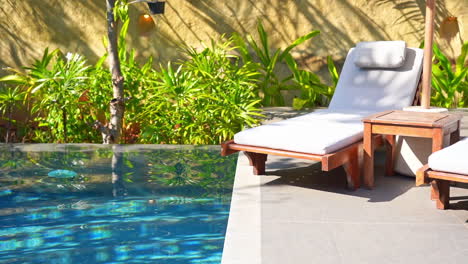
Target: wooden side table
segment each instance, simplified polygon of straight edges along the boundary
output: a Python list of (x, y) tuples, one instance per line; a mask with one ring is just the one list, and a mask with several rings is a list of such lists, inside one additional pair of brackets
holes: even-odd
[(374, 135), (384, 135), (387, 148), (387, 156), (385, 168), (386, 176), (393, 175), (393, 166), (395, 155), (395, 135), (417, 137), (432, 138), (432, 152), (438, 151), (444, 147), (444, 136), (450, 134), (450, 144), (456, 143), (459, 139), (460, 120), (462, 116), (458, 114), (416, 112), (395, 110), (378, 113), (367, 117), (363, 119), (364, 125), (364, 186), (370, 189), (374, 187), (374, 154), (375, 142)]

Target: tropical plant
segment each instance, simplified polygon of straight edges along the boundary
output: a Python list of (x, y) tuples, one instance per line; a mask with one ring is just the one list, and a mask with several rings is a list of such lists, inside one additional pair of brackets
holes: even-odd
[(453, 64), (439, 48), (436, 44), (433, 46), (434, 58), (433, 56), (432, 79), (432, 85), (434, 92), (431, 98), (432, 105), (449, 108), (464, 107), (468, 107), (468, 69), (467, 64), (468, 46), (468, 42), (465, 42), (462, 46), (461, 53)]
[(5, 140), (6, 144), (11, 141), (11, 134), (13, 126), (17, 122), (13, 117), (13, 111), (18, 109), (23, 103), (24, 98), (25, 94), (24, 90), (19, 86), (14, 87), (6, 87), (0, 86), (0, 116), (7, 121)]
[(330, 77), (332, 81), (332, 85), (327, 85), (322, 82), (319, 76), (306, 70), (299, 69), (298, 65), (292, 56), (287, 56), (285, 60), (289, 68), (293, 75), (292, 79), (297, 85), (301, 91), (300, 96), (293, 99), (293, 107), (298, 110), (307, 107), (311, 107), (328, 105), (329, 101), (333, 95), (339, 77), (338, 72), (333, 61), (329, 55), (327, 58), (327, 64)]
[(141, 117), (148, 121), (143, 125), (142, 142), (181, 144), (217, 144), (232, 137), (245, 126), (254, 126), (260, 121), (255, 117), (260, 116), (258, 107), (260, 100), (255, 92), (257, 73), (249, 63), (241, 65), (239, 57), (229, 53), (232, 49), (232, 41), (221, 43), (212, 41), (211, 46), (205, 48), (200, 52), (192, 48), (186, 48), (185, 53), (190, 59), (182, 63), (174, 70), (170, 62), (167, 67), (161, 66), (160, 72), (155, 73), (156, 79), (153, 86), (149, 88), (148, 98), (143, 109)]
[[(280, 78), (278, 74), (278, 64), (285, 62), (285, 58), (291, 58), (290, 51), (297, 46), (312, 38), (320, 33), (318, 30), (312, 31), (305, 35), (297, 39), (284, 49), (277, 49), (272, 52), (268, 35), (265, 30), (261, 21), (258, 21), (257, 28), (259, 41), (257, 41), (250, 35), (247, 36), (245, 41), (238, 33), (233, 33), (233, 39), (238, 47), (238, 50), (242, 57), (244, 62), (255, 66), (255, 67), (261, 74), (259, 85), (258, 84), (259, 90), (263, 98), (261, 103), (265, 106), (270, 106), (272, 105), (281, 106), (285, 104), (281, 91), (297, 88), (298, 87), (292, 87), (287, 83), (291, 79), (291, 75), (285, 78)], [(253, 50), (255, 56), (251, 55), (250, 50)]]
[(34, 92), (39, 89), (43, 86), (45, 81), (53, 77), (49, 69), (49, 66), (51, 62), (60, 50), (56, 49), (49, 53), (49, 49), (46, 48), (41, 59), (36, 59), (31, 67), (24, 67), (20, 70), (12, 68), (7, 68), (12, 74), (4, 76), (0, 80), (2, 82), (12, 83), (17, 84), (23, 86), (27, 88), (27, 92), (30, 93), (34, 88)]
[(32, 112), (37, 115), (35, 120), (39, 122), (39, 127), (45, 127), (50, 130), (53, 141), (64, 142), (74, 142), (89, 141), (91, 134), (85, 131), (89, 131), (88, 126), (92, 121), (87, 113), (87, 109), (82, 107), (84, 99), (83, 96), (87, 86), (86, 80), (88, 67), (84, 58), (77, 54), (68, 53), (65, 58), (58, 52), (55, 63), (47, 72), (48, 78), (35, 80), (38, 85), (32, 90), (33, 93), (38, 92), (37, 100)]
[[(324, 105), (335, 87), (323, 85), (315, 74), (300, 69), (290, 53), (292, 49), (320, 33), (316, 30), (300, 38), (284, 49), (271, 49), (269, 39), (260, 21), (257, 26), (259, 42), (249, 35), (245, 41), (235, 33), (228, 41), (220, 42), (213, 41), (201, 51), (188, 47), (183, 48), (188, 60), (180, 62), (175, 68), (171, 63), (157, 71), (152, 68), (152, 57), (143, 64), (136, 62), (134, 50), (127, 50), (125, 41), (129, 25), (127, 0), (109, 1), (108, 17), (121, 24), (115, 32), (117, 40), (109, 35), (105, 43), (108, 50), (95, 65), (89, 67), (81, 56), (73, 54), (63, 55), (59, 49), (50, 52), (47, 48), (42, 57), (34, 62), (32, 66), (17, 70), (10, 69), (14, 73), (0, 79), (19, 86), (18, 90), (25, 91), (28, 103), (33, 105), (32, 114), (35, 122), (31, 124), (34, 132), (33, 141), (40, 142), (101, 142), (100, 134), (91, 128), (93, 124), (101, 129), (104, 142), (202, 144), (217, 144), (231, 137), (245, 126), (253, 126), (259, 123), (259, 105), (284, 105), (281, 90), (292, 89), (301, 90), (301, 96), (294, 101), (295, 108)], [(110, 112), (108, 105), (117, 99), (124, 107), (122, 129), (111, 122), (114, 118)], [(109, 58), (114, 62), (118, 61), (120, 80), (123, 84), (116, 87), (115, 65), (109, 69), (104, 63)], [(291, 71), (290, 76), (280, 79), (278, 68), (280, 63), (286, 63)], [(329, 68), (334, 82), (338, 78), (333, 63), (329, 59)], [(121, 140), (108, 140), (117, 130), (122, 132)], [(123, 90), (116, 95), (116, 88)]]
[(105, 124), (110, 117), (109, 113), (109, 103), (112, 98), (112, 86), (110, 81), (112, 77), (110, 72), (108, 68), (104, 64), (107, 58), (107, 53), (101, 57), (95, 65), (91, 66), (88, 72), (88, 89), (83, 93), (86, 97), (84, 101), (89, 110), (89, 113), (95, 123)]
[(77, 54), (68, 53), (65, 57), (58, 49), (50, 52), (46, 49), (41, 59), (35, 61), (31, 67), (24, 67), (25, 73), (15, 69), (13, 74), (5, 77), (0, 80), (4, 81), (8, 81), (17, 83), (26, 88), (28, 93), (28, 97), (33, 101), (32, 114), (37, 125), (40, 129), (35, 129), (35, 139), (41, 142), (76, 142), (91, 141), (93, 136), (91, 131), (87, 127), (92, 121), (87, 113), (88, 109), (83, 106), (83, 100), (87, 86), (86, 82), (88, 67), (84, 58)]

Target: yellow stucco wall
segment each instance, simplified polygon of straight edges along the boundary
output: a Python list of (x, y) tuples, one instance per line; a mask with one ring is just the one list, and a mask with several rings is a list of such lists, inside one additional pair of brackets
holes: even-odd
[[(336, 59), (342, 59), (350, 47), (363, 40), (376, 40), (403, 39), (411, 46), (418, 46), (423, 38), (425, 0), (420, 0), (282, 0), (167, 0), (165, 15), (155, 17), (157, 25), (148, 36), (140, 36), (137, 29), (137, 17), (146, 11), (146, 6), (142, 4), (133, 5), (129, 10), (133, 19), (130, 28), (129, 45), (136, 48), (139, 58), (153, 56), (156, 63), (177, 58), (179, 45), (183, 42), (196, 46), (212, 37), (216, 37), (224, 33), (229, 34), (236, 31), (242, 34), (255, 33), (256, 19), (261, 18), (270, 34), (274, 46), (285, 46), (293, 40), (311, 30), (321, 30), (321, 35), (308, 43), (295, 49), (295, 55), (303, 59), (304, 64), (313, 68), (320, 68), (324, 57), (331, 54)], [(104, 53), (103, 38), (106, 29), (105, 12), (105, 0), (76, 0), (72, 1), (56, 0), (0, 0), (0, 67), (25, 65), (31, 63), (32, 59), (40, 56), (46, 47), (59, 48), (63, 51), (77, 52), (86, 55), (90, 61), (94, 61)], [(437, 0), (437, 39), (446, 52), (453, 54), (459, 52), (461, 40), (468, 40), (468, 0)], [(449, 16), (457, 17), (459, 33), (453, 33), (453, 28), (442, 27), (445, 31), (440, 31), (442, 21)]]

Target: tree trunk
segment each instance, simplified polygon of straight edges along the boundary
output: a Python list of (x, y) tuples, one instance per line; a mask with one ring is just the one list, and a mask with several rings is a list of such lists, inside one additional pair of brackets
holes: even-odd
[(114, 15), (115, 0), (106, 0), (107, 14), (108, 37), (109, 41), (108, 48), (110, 70), (112, 75), (113, 98), (110, 103), (110, 111), (111, 117), (108, 125), (108, 129), (101, 129), (103, 136), (103, 144), (110, 144), (119, 143), (119, 141), (123, 123), (123, 118), (125, 106), (124, 99), (124, 94), (123, 90), (124, 78), (121, 71), (118, 53), (118, 25)]

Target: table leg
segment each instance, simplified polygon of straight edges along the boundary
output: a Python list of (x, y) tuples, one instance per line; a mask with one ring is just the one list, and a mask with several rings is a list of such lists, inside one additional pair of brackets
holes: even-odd
[(460, 137), (460, 121), (458, 121), (458, 123), (457, 130), (451, 133), (450, 138), (450, 145), (454, 144), (459, 141)]
[(374, 140), (372, 134), (372, 124), (368, 123), (364, 123), (364, 140), (363, 144), (364, 154), (364, 184), (367, 188), (372, 189), (374, 186)]
[(394, 175), (394, 162), (396, 150), (395, 145), (395, 135), (387, 135), (385, 136), (386, 142), (386, 163), (385, 168), (386, 176), (390, 176)]
[[(443, 147), (444, 136), (443, 129), (441, 128), (437, 128), (433, 129), (433, 134), (432, 141), (433, 139), (432, 146), (432, 153), (442, 149)], [(431, 199), (434, 200), (438, 199), (439, 194), (438, 189), (438, 187), (434, 179), (431, 183)]]
[(432, 146), (432, 152), (435, 152), (442, 149), (443, 147), (444, 136), (443, 129), (441, 128), (434, 128), (433, 130), (433, 134), (432, 141), (433, 139)]

